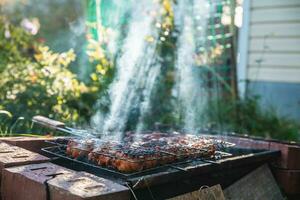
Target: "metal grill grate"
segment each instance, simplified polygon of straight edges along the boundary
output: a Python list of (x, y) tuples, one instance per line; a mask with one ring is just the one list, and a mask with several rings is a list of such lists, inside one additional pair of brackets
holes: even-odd
[[(185, 171), (185, 169), (180, 167), (179, 165), (197, 161), (200, 161), (210, 163), (217, 163), (217, 161), (223, 158), (227, 158), (232, 156), (232, 154), (224, 151), (218, 151), (222, 148), (224, 149), (226, 144), (228, 147), (232, 145), (231, 143), (227, 143), (214, 141), (214, 146), (217, 150), (211, 153), (207, 146), (201, 149), (193, 148), (188, 145), (180, 145), (180, 150), (177, 152), (169, 152), (167, 147), (165, 150), (154, 147), (148, 147), (150, 146), (143, 147), (143, 145), (151, 143), (146, 143), (138, 144), (134, 143), (129, 146), (128, 144), (124, 145), (117, 144), (112, 152), (100, 152), (94, 151), (90, 149), (89, 152), (82, 145), (75, 147), (76, 151), (80, 151), (85, 152), (80, 156), (73, 157), (67, 154), (67, 149), (69, 141), (74, 141), (74, 139), (69, 140), (63, 139), (59, 139), (51, 143), (55, 145), (51, 147), (44, 148), (43, 151), (48, 153), (54, 156), (90, 167), (96, 170), (99, 170), (121, 178), (126, 178), (138, 176), (147, 173), (151, 174), (158, 170), (165, 170), (169, 168)], [(93, 159), (88, 159), (88, 153), (93, 155), (106, 157), (113, 160), (122, 160), (129, 162), (141, 164), (153, 161), (157, 164), (149, 168), (145, 167), (135, 172), (120, 172), (115, 168), (110, 165), (105, 166), (101, 166), (96, 163)], [(126, 151), (136, 151), (141, 154), (142, 157), (134, 160), (129, 157), (121, 157), (114, 154), (114, 152), (119, 150)], [(148, 158), (143, 157), (145, 154), (150, 155)], [(107, 142), (101, 142), (102, 145), (107, 145)]]

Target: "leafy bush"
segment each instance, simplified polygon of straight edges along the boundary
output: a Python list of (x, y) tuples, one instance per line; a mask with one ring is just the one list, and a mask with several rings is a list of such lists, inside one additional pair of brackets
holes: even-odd
[(54, 53), (46, 46), (35, 41), (32, 35), (25, 30), (19, 27), (13, 25), (3, 18), (0, 18), (0, 47), (1, 51), (0, 58), (0, 108), (8, 111), (12, 113), (17, 117), (22, 116), (28, 119), (35, 115), (39, 114), (66, 121), (83, 121), (89, 117), (92, 105), (88, 105), (80, 99), (85, 97), (85, 93), (89, 93), (89, 88), (77, 79), (76, 75), (71, 72), (68, 68), (69, 64), (75, 60), (75, 55), (72, 50), (62, 53)]
[(209, 113), (210, 119), (213, 123), (211, 128), (226, 131), (233, 131), (240, 134), (245, 134), (267, 138), (277, 139), (282, 140), (287, 140), (300, 141), (300, 126), (297, 122), (287, 118), (278, 115), (274, 109), (270, 108), (262, 108), (259, 103), (259, 97), (255, 96), (251, 96), (253, 97), (248, 97), (242, 100), (224, 100), (212, 101), (208, 107), (207, 113)]
[(8, 63), (15, 63), (24, 62), (28, 60), (32, 55), (33, 51), (33, 39), (30, 34), (20, 27), (16, 27), (12, 25), (2, 16), (0, 16), (0, 50), (1, 48), (0, 57), (0, 72), (2, 72), (5, 68)]

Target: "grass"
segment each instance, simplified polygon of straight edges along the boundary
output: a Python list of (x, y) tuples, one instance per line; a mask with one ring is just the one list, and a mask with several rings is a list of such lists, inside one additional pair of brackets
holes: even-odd
[(271, 139), (275, 139), (289, 141), (300, 141), (300, 125), (295, 121), (286, 117), (281, 116), (277, 113), (275, 109), (271, 108), (262, 108), (259, 103), (259, 97), (249, 97), (243, 100), (229, 101), (224, 101), (212, 102), (207, 112), (208, 112), (210, 116), (210, 120), (220, 126), (222, 130), (229, 131), (233, 131), (237, 133), (250, 135), (251, 136), (256, 136)]

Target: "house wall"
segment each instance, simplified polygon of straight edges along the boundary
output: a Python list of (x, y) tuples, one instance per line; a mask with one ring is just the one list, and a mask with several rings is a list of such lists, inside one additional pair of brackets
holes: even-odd
[[(240, 55), (241, 59), (238, 72), (241, 82), (247, 82), (244, 86), (245, 94), (256, 94), (261, 96), (262, 106), (266, 108), (270, 106), (276, 108), (281, 115), (288, 116), (292, 118), (300, 120), (300, 0), (244, 0), (244, 25), (240, 33), (240, 43), (243, 44), (240, 48), (240, 54), (242, 48), (246, 48), (244, 55)], [(247, 29), (247, 33), (245, 35), (245, 29)]]

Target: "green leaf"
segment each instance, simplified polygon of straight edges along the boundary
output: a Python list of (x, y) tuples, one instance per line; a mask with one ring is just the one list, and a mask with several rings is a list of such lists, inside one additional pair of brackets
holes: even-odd
[(13, 115), (9, 112), (5, 110), (0, 110), (0, 114), (3, 114), (9, 117), (10, 118), (12, 118)]

